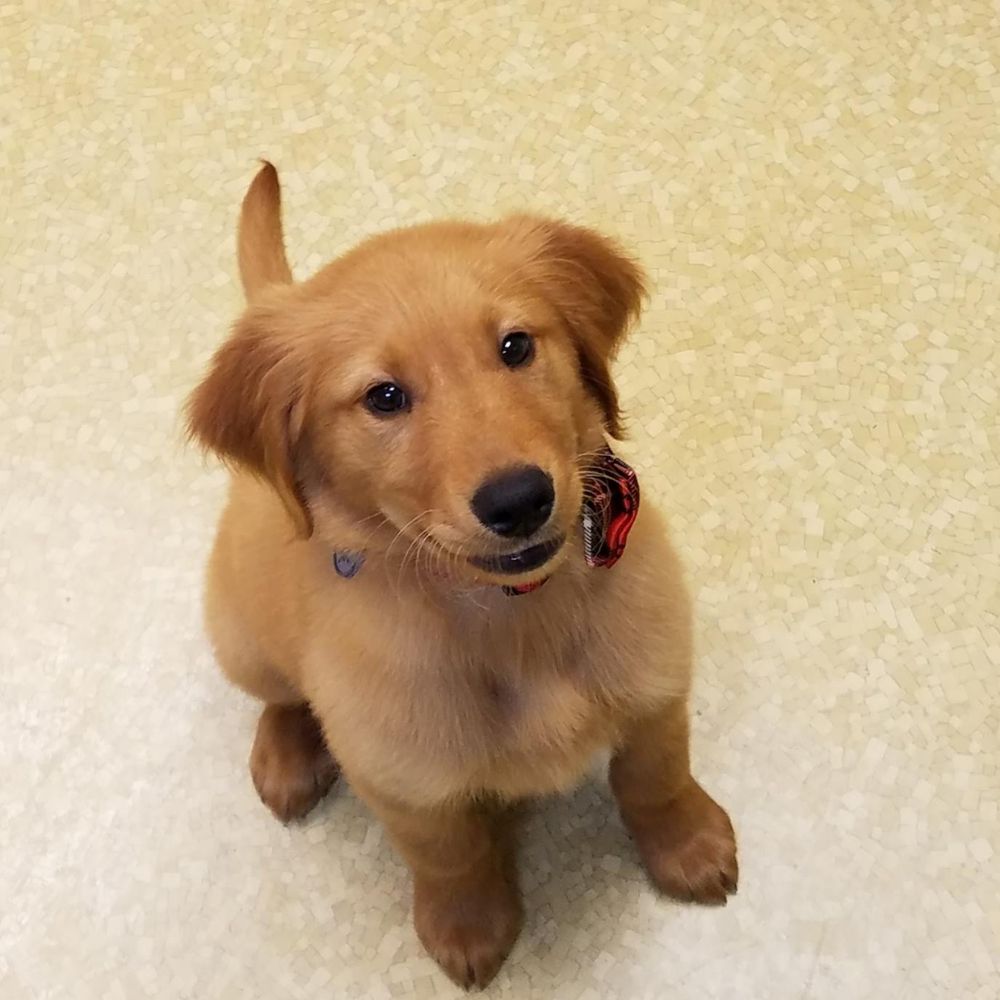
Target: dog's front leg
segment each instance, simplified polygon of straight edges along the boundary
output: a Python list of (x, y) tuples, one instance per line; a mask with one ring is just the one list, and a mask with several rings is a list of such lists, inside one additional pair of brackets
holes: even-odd
[(633, 721), (627, 728), (624, 739), (612, 759), (609, 777), (625, 823), (632, 834), (651, 880), (661, 891), (673, 897), (708, 904), (724, 904), (737, 887), (738, 874), (735, 837), (728, 815), (701, 787), (690, 774), (688, 713), (685, 699), (676, 699), (655, 713)]
[(359, 792), (384, 823), (394, 843), (412, 871), (414, 926), (421, 942), (452, 980), (464, 988), (483, 987), (492, 980), (515, 942), (521, 927), (523, 914), (515, 869), (512, 814), (467, 805), (418, 809), (387, 799), (363, 787)]

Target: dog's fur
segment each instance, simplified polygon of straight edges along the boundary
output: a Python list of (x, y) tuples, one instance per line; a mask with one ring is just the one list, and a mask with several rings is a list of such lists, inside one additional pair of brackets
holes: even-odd
[[(400, 230), (370, 239), (299, 285), (293, 283), (283, 247), (277, 174), (265, 164), (244, 200), (239, 239), (240, 270), (249, 305), (188, 403), (190, 433), (233, 466), (232, 485), (208, 569), (207, 622), (219, 662), (229, 679), (265, 703), (250, 761), (261, 799), (283, 820), (306, 813), (326, 791), (339, 768), (384, 823), (414, 874), (414, 919), (421, 940), (450, 976), (466, 986), (489, 982), (517, 936), (521, 918), (510, 818), (518, 801), (571, 787), (580, 780), (597, 749), (612, 748), (611, 785), (654, 883), (669, 895), (720, 904), (736, 886), (735, 842), (728, 818), (689, 775), (686, 701), (690, 682), (690, 611), (678, 563), (654, 507), (644, 504), (622, 560), (612, 570), (586, 568), (578, 525), (589, 460), (621, 426), (609, 363), (644, 295), (641, 271), (609, 241), (589, 230), (528, 216), (492, 224), (442, 223)], [(512, 546), (484, 529), (470, 511), (470, 496), (493, 472), (519, 464), (535, 464), (550, 473), (557, 493), (551, 526), (569, 540), (546, 567), (513, 580), (474, 568), (467, 556), (511, 552)], [(387, 418), (374, 415), (363, 406), (366, 389), (388, 379), (406, 386), (413, 409)], [(499, 340), (512, 329), (531, 332), (538, 352), (528, 366), (509, 370), (498, 359)], [(343, 580), (330, 566), (335, 551), (365, 554), (359, 575)], [(529, 595), (508, 597), (499, 586), (543, 577), (549, 582)]]

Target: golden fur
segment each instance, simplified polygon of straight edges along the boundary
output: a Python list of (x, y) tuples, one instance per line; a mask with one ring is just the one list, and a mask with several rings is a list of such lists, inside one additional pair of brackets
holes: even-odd
[[(452, 978), (466, 986), (488, 982), (512, 944), (521, 922), (509, 808), (519, 800), (569, 788), (581, 778), (597, 749), (613, 748), (612, 786), (651, 876), (662, 891), (705, 902), (723, 902), (736, 883), (735, 845), (727, 816), (693, 781), (688, 770), (686, 705), (691, 663), (690, 612), (678, 564), (657, 511), (645, 502), (622, 560), (612, 569), (589, 569), (584, 563), (578, 525), (589, 460), (621, 426), (609, 363), (643, 297), (642, 273), (612, 243), (588, 229), (522, 216), (489, 225), (449, 222), (401, 230), (372, 238), (301, 284), (293, 284), (282, 244), (278, 175), (266, 165), (247, 192), (240, 224), (240, 269), (249, 304), (188, 404), (190, 432), (232, 466), (234, 477), (208, 570), (207, 622), (218, 660), (229, 679), (266, 703), (250, 764), (263, 800), (283, 819), (306, 812), (330, 786), (338, 766), (384, 823), (414, 873), (414, 915), (419, 937)], [(468, 505), (475, 488), (496, 470), (534, 463), (550, 473), (557, 493), (551, 526), (568, 540), (548, 565), (513, 580), (473, 567), (467, 557), (510, 552), (511, 544), (483, 529)], [(375, 416), (362, 405), (368, 387), (389, 380), (406, 386), (413, 408), (390, 417)], [(498, 341), (513, 328), (533, 334), (537, 355), (525, 368), (509, 369), (498, 360)], [(357, 577), (342, 580), (330, 566), (334, 551), (364, 552), (365, 562)], [(548, 583), (528, 596), (507, 597), (499, 585), (545, 577)]]

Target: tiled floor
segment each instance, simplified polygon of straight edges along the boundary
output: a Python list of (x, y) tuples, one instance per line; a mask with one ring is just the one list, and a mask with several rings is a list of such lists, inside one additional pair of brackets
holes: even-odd
[(2, 453), (0, 457), (0, 774), (0, 994), (5, 999), (451, 997), (455, 992), (420, 951), (407, 920), (407, 880), (380, 833), (350, 794), (335, 794), (304, 826), (282, 829), (257, 802), (244, 767), (256, 709), (219, 679), (199, 627), (199, 577), (225, 479), (180, 443), (178, 408), (239, 305), (233, 254), (234, 211), (259, 155), (283, 168), (290, 249), (302, 275), (374, 229), (447, 214), (486, 216), (528, 206), (607, 228), (635, 249), (656, 280), (652, 303), (619, 368), (633, 428), (629, 452), (669, 513), (696, 588), (700, 643), (695, 755), (707, 785), (730, 807), (741, 833), (742, 891), (725, 911), (697, 912), (654, 899), (599, 783), (543, 808), (530, 827), (524, 867), (530, 922), (491, 996), (545, 1000), (671, 997), (994, 1000), (1000, 993), (1000, 682), (1000, 16), (987, 0), (679, 3), (254, 3), (57, 3), (0, 5), (0, 326)]

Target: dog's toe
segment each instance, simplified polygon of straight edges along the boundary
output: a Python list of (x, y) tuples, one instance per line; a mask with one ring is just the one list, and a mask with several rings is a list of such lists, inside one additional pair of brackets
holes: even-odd
[(679, 900), (719, 906), (726, 904), (729, 896), (736, 893), (739, 877), (735, 836), (729, 816), (693, 781), (691, 787), (671, 803), (644, 816), (642, 823), (630, 824), (642, 859), (653, 883), (662, 893)]
[(465, 989), (483, 989), (493, 980), (517, 938), (522, 922), (521, 904), (516, 888), (503, 879), (487, 877), (482, 879), (458, 879), (432, 884), (418, 879), (415, 887), (414, 916), (417, 933), (428, 952), (454, 982)]

